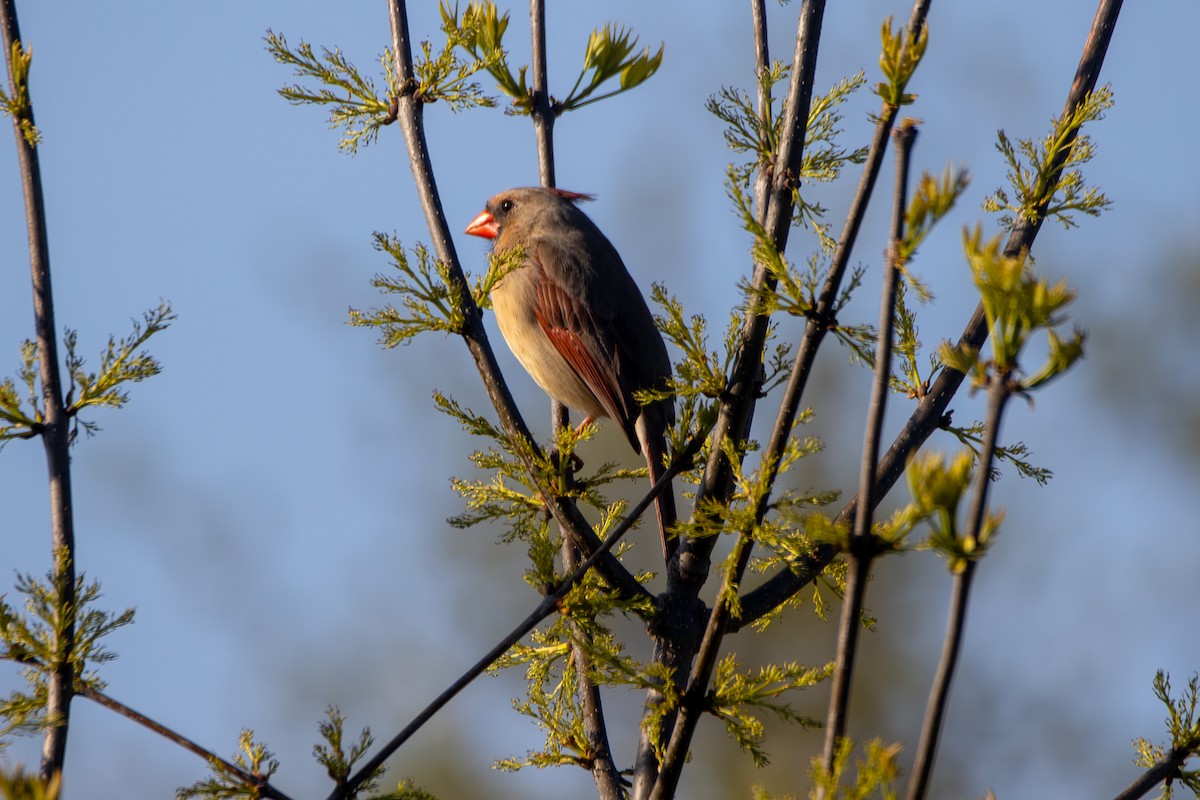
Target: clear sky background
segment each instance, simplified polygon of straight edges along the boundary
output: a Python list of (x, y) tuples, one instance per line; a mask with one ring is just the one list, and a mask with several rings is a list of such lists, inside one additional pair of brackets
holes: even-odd
[[(289, 107), (274, 91), (292, 77), (263, 50), (265, 30), (341, 49), (366, 71), (389, 41), (385, 4), (280, 2), (22, 2), (22, 33), (33, 49), (32, 95), (39, 124), (59, 325), (79, 330), (80, 350), (94, 366), (109, 334), (125, 335), (131, 319), (166, 298), (180, 319), (151, 343), (164, 374), (134, 388), (128, 409), (91, 416), (104, 430), (73, 450), (79, 567), (103, 583), (107, 608), (137, 607), (137, 622), (108, 641), (121, 658), (102, 670), (114, 696), (226, 755), (250, 726), (284, 761), (277, 784), (296, 797), (323, 796), (329, 786), (310, 757), (316, 723), (330, 702), (385, 740), (532, 608), (538, 597), (519, 580), (523, 555), (495, 544), (495, 530), (454, 531), (443, 521), (460, 509), (448, 478), (469, 472), (467, 437), (431, 406), (435, 387), (482, 411), (487, 403), (462, 343), (433, 334), (392, 352), (346, 324), (347, 310), (380, 303), (368, 281), (388, 265), (369, 245), (372, 231), (395, 231), (407, 244), (428, 240), (397, 128), (354, 158), (340, 154), (319, 110)], [(1034, 249), (1040, 270), (1079, 289), (1071, 317), (1091, 333), (1087, 360), (1029, 404), (1012, 405), (1002, 438), (1025, 441), (1056, 478), (1044, 489), (1007, 471), (993, 498), (1009, 510), (1002, 537), (980, 569), (934, 797), (1113, 796), (1135, 776), (1131, 738), (1163, 739), (1163, 712), (1150, 691), (1155, 669), (1169, 669), (1178, 688), (1200, 664), (1197, 498), (1200, 386), (1193, 307), (1200, 295), (1200, 193), (1194, 46), (1200, 7), (1190, 0), (1126, 4), (1103, 72), (1117, 104), (1092, 130), (1100, 152), (1085, 174), (1115, 201), (1110, 212), (1071, 231), (1047, 224)], [(645, 289), (658, 280), (719, 328), (749, 267), (748, 241), (730, 212), (722, 184), (729, 153), (703, 102), (722, 85), (752, 86), (748, 4), (623, 3), (549, 5), (551, 89), (567, 93), (589, 32), (610, 19), (632, 26), (645, 44), (667, 44), (662, 71), (637, 91), (567, 116), (556, 127), (559, 185), (599, 196), (588, 208)], [(959, 231), (983, 217), (978, 204), (1004, 180), (995, 131), (1039, 138), (1062, 107), (1094, 9), (1093, 0), (933, 4), (929, 55), (912, 85), (922, 126), (914, 163), (937, 172), (949, 162), (970, 168), (974, 183), (913, 266), (938, 294), (921, 323), (926, 344), (957, 336), (973, 305)], [(950, 580), (934, 556), (916, 552), (880, 563), (868, 600), (881, 629), (867, 638), (850, 733), (914, 743), (945, 617)], [(487, 770), (493, 760), (540, 746), (540, 732), (509, 709), (520, 676), (479, 681), (391, 762), (442, 797), (587, 797), (591, 779), (580, 770), (509, 775)], [(436, 104), (427, 113), (431, 150), (450, 222), (461, 230), (494, 191), (538, 181), (530, 122), (487, 109), (455, 114)], [(68, 746), (67, 798), (161, 798), (204, 775), (202, 762), (127, 721), (79, 699)], [(12, 442), (0, 454), (0, 578), (49, 566), (44, 460), (37, 442)], [(830, 343), (811, 402), (829, 451), (804, 474), (815, 485), (853, 491), (867, 374)], [(803, 794), (803, 765), (819, 733), (767, 741), (774, 765), (757, 773), (710, 722), (680, 795), (701, 800), (748, 795), (751, 781)], [(6, 131), (0, 150), (0, 374), (15, 375), (20, 341), (32, 335), (25, 231), (14, 149)], [(878, 27), (886, 15), (908, 18), (905, 2), (830, 3), (820, 52), (818, 90), (861, 69), (877, 81)], [(818, 664), (829, 656), (835, 625), (797, 624), (773, 635), (769, 654)], [(886, 207), (876, 204), (855, 258), (870, 270), (856, 313), (873, 321)], [(525, 417), (547, 436), (546, 401), (495, 339)], [(620, 759), (629, 760), (640, 697), (611, 695)], [(846, 107), (846, 144), (866, 143), (877, 100), (863, 91)], [(798, 4), (770, 4), (773, 55), (790, 58)], [(858, 171), (814, 192), (838, 229)], [(513, 64), (528, 63), (528, 19), (518, 6), (510, 30)], [(435, 3), (409, 10), (416, 35), (440, 37)], [(635, 458), (608, 429), (591, 446), (595, 458)], [(481, 270), (487, 245), (459, 236), (463, 263)], [(804, 712), (824, 716), (823, 693), (796, 698)], [(980, 413), (966, 394), (953, 404), (959, 421)], [(788, 254), (801, 262), (813, 241), (798, 232)], [(749, 659), (761, 651), (742, 634), (729, 645)], [(0, 665), (0, 692), (19, 685), (12, 665)], [(35, 743), (18, 743), (7, 758), (34, 760)], [(896, 432), (908, 407), (898, 399), (888, 430)], [(879, 197), (890, 193), (890, 159)]]

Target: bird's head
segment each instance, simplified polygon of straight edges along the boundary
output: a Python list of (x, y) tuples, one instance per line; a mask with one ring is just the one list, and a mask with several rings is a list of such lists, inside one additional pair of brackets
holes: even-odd
[(534, 187), (507, 190), (498, 194), (489, 199), (484, 210), (473, 219), (465, 229), (465, 233), (489, 239), (497, 239), (504, 224), (515, 215), (520, 215), (558, 204), (571, 204), (594, 199), (592, 195), (557, 189)]

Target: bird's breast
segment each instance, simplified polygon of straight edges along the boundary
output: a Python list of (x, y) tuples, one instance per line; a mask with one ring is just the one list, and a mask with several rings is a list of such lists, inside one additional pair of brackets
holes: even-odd
[(492, 289), (491, 298), (498, 326), (511, 351), (543, 390), (555, 400), (590, 416), (608, 416), (597, 397), (578, 376), (564, 356), (559, 352), (538, 321), (536, 310), (537, 295), (534, 280), (533, 267), (525, 265), (508, 274)]

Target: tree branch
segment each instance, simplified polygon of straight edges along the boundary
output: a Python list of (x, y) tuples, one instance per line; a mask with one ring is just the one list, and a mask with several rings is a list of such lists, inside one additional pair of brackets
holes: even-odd
[[(792, 70), (776, 161), (772, 168), (764, 221), (776, 249), (781, 252), (786, 248), (794, 208), (792, 194), (799, 181), (806, 135), (825, 0), (805, 0), (800, 12)], [(722, 403), (713, 434), (713, 448), (694, 504), (697, 508), (706, 500), (726, 501), (732, 490), (732, 467), (726, 460), (721, 443), (730, 438), (740, 442), (747, 437), (761, 388), (763, 352), (769, 323), (769, 314), (751, 308), (745, 318), (727, 389), (727, 399)], [(697, 587), (706, 576), (709, 557), (716, 542), (714, 536), (680, 542), (678, 578)], [(755, 290), (770, 291), (776, 283), (765, 264), (755, 263), (752, 285)]]
[[(897, 111), (884, 106), (857, 193), (851, 205), (841, 239), (814, 315), (807, 326), (785, 389), (771, 440), (761, 460), (768, 484), (773, 486), (781, 456), (789, 440), (804, 389), (819, 344), (828, 328), (816, 320), (829, 317), (882, 161), (887, 138)], [(730, 623), (728, 604), (721, 602), (713, 607), (699, 647), (699, 654), (689, 678), (687, 691), (693, 701), (705, 691), (718, 655), (721, 640)], [(671, 739), (677, 748), (677, 755), (685, 755), (699, 717), (694, 710), (698, 703), (685, 703), (679, 718), (675, 723)], [(760, 76), (769, 66), (766, 32), (765, 12), (760, 2), (751, 2), (756, 46), (757, 72)], [(735, 581), (740, 582), (752, 551), (753, 542), (748, 531), (740, 535), (733, 552)], [(928, 9), (928, 0), (917, 0), (909, 29), (919, 32)], [(756, 522), (761, 524), (769, 506), (769, 495), (759, 498), (755, 511)], [(759, 93), (760, 114), (765, 114), (770, 101), (769, 93), (760, 80)], [(766, 197), (761, 188), (769, 184), (760, 172), (757, 195)], [(760, 221), (766, 221), (765, 204), (760, 198), (758, 216)]]
[[(57, 350), (47, 225), (38, 151), (29, 132), (36, 131), (31, 101), (12, 113), (27, 221), (36, 338), (44, 417), (40, 428), (47, 463), (53, 555), (53, 583), (65, 623), (55, 631), (56, 662), (48, 677), (45, 717), (47, 722), (40, 768), (41, 780), (48, 781), (63, 770), (69, 726), (70, 706), (75, 681), (74, 658), (76, 603), (75, 550), (69, 448), (69, 418), (64, 406)], [(27, 52), (21, 41), (15, 0), (0, 0), (0, 30), (7, 67), (10, 97), (16, 98), (28, 93), (28, 86), (18, 86), (14, 45)]]

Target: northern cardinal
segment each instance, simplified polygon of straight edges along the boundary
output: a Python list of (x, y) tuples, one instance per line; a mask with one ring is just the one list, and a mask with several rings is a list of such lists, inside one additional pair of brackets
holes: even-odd
[[(670, 399), (641, 405), (633, 398), (636, 390), (664, 388), (672, 372), (668, 353), (645, 301), (613, 245), (576, 204), (593, 198), (585, 194), (534, 187), (507, 190), (489, 199), (484, 209), (467, 227), (465, 233), (493, 240), (497, 254), (522, 246), (525, 260), (500, 280), (490, 294), (497, 323), (512, 352), (543, 390), (556, 400), (587, 415), (580, 427), (604, 415), (619, 423), (634, 450), (644, 455), (652, 484), (664, 474), (665, 430), (675, 419)], [(676, 520), (675, 502), (669, 486), (655, 500), (664, 557), (669, 559), (677, 542), (667, 537), (667, 530)]]

